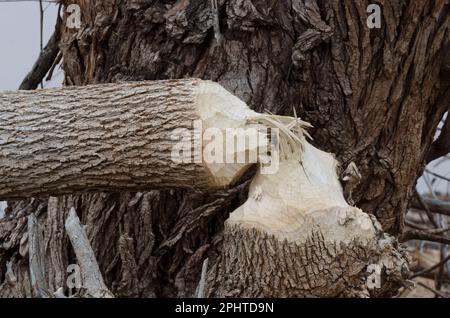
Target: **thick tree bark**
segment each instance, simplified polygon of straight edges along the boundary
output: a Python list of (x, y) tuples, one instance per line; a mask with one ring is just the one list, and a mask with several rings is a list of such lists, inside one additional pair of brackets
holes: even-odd
[[(244, 103), (215, 83), (194, 79), (101, 85), (46, 90), (33, 93), (13, 92), (0, 94), (0, 116), (9, 128), (0, 131), (4, 137), (0, 168), (5, 177), (5, 187), (0, 189), (0, 197), (43, 196), (98, 190), (123, 191), (158, 189), (168, 187), (208, 190), (228, 186), (251, 166), (250, 156), (243, 156), (236, 163), (237, 155), (253, 152), (258, 164), (258, 171), (251, 185), (247, 201), (230, 215), (224, 230), (224, 241), (210, 273), (206, 293), (211, 296), (277, 297), (366, 296), (377, 293), (368, 285), (366, 267), (378, 266), (385, 282), (400, 284), (406, 269), (406, 261), (391, 239), (383, 233), (378, 222), (345, 201), (336, 171), (337, 163), (333, 156), (314, 147), (306, 139), (306, 123), (296, 118), (255, 113)], [(84, 293), (79, 291), (76, 296), (100, 297), (113, 295), (105, 285), (91, 246), (73, 206), (64, 224), (80, 267)], [(34, 214), (28, 216), (28, 250), (33, 294), (38, 297), (63, 296), (63, 290), (50, 291), (45, 273), (46, 264), (43, 253), (43, 237)], [(231, 127), (246, 131), (253, 127), (256, 144), (245, 140), (238, 147), (227, 137), (211, 141), (206, 137), (210, 128), (221, 134), (230, 132)], [(174, 162), (173, 151), (179, 141), (171, 138), (179, 128), (187, 129), (189, 155), (184, 155), (179, 162)], [(199, 162), (191, 154), (194, 143), (193, 121), (201, 122), (197, 145), (205, 149), (198, 149)], [(221, 153), (220, 162), (209, 162), (208, 149), (212, 143), (216, 154)], [(206, 273), (198, 293), (205, 294)], [(386, 290), (386, 283), (380, 284), (377, 289)], [(270, 169), (263, 163), (270, 159)], [(121, 236), (119, 244), (129, 239)], [(23, 151), (24, 146), (31, 150)]]
[[(207, 190), (226, 186), (240, 176), (238, 170), (212, 171), (209, 165), (200, 160), (194, 160), (194, 152), (189, 156), (180, 151), (187, 158), (173, 158), (176, 144), (186, 145), (190, 152), (195, 145), (195, 121), (199, 121), (197, 148), (202, 147), (202, 133), (213, 125), (220, 126), (215, 119), (227, 122), (233, 129), (233, 118), (217, 115), (221, 107), (231, 108), (237, 99), (218, 85), (210, 82), (193, 79), (189, 80), (138, 82), (116, 85), (102, 85), (65, 89), (51, 89), (34, 92), (26, 91), (0, 93), (0, 120), (3, 124), (0, 130), (0, 168), (2, 179), (0, 186), (0, 199), (15, 199), (37, 196), (70, 194), (82, 191), (102, 190), (111, 192), (156, 189), (185, 188)], [(175, 133), (184, 128), (189, 138), (185, 141)], [(243, 102), (241, 111), (244, 117), (247, 107)], [(207, 114), (207, 108), (211, 108), (211, 114)], [(196, 150), (202, 155), (202, 148)], [(242, 164), (245, 168), (251, 164)]]
[[(209, 1), (103, 1), (80, 2), (83, 28), (78, 30), (61, 27), (61, 48), (67, 85), (82, 85), (115, 81), (196, 77), (217, 81), (257, 111), (265, 109), (277, 114), (292, 114), (292, 107), (303, 119), (313, 123), (313, 143), (324, 150), (334, 153), (344, 168), (353, 160), (359, 169), (363, 178), (351, 195), (357, 206), (377, 216), (385, 231), (398, 235), (402, 230), (404, 214), (417, 178), (427, 155), (437, 125), (448, 106), (449, 82), (441, 76), (449, 40), (450, 8), (446, 1), (380, 1), (382, 9), (382, 28), (370, 30), (366, 25), (368, 1), (340, 0), (295, 0), (289, 1), (219, 0), (220, 44), (216, 41)], [(10, 202), (6, 219), (0, 222), (0, 281), (8, 283), (7, 261), (15, 274), (20, 295), (28, 295), (28, 267), (19, 252), (20, 240), (24, 235), (24, 216), (36, 210), (45, 228), (50, 288), (63, 286), (66, 266), (74, 259), (67, 239), (58, 229), (62, 228), (69, 207), (76, 206), (89, 237), (107, 285), (116, 296), (191, 296), (197, 286), (203, 261), (206, 256), (214, 259), (223, 238), (229, 241), (229, 230), (223, 235), (223, 224), (229, 213), (244, 202), (248, 184), (245, 177), (234, 188), (205, 195), (190, 191), (154, 191), (145, 193), (91, 194), (51, 198), (48, 203), (36, 200)]]

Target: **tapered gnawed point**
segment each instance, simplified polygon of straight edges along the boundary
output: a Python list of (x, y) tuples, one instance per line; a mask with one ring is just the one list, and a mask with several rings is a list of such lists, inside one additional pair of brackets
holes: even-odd
[(307, 141), (309, 124), (296, 118), (256, 113), (247, 115), (245, 124), (261, 131), (275, 128), (279, 130), (278, 150), (280, 157), (279, 167), (274, 174), (263, 174), (261, 163), (251, 184), (247, 201), (233, 212), (225, 224), (223, 250), (209, 273), (208, 295), (223, 297), (305, 297), (358, 296), (363, 297), (381, 292), (383, 285), (374, 290), (367, 282), (369, 274), (366, 270), (370, 264), (385, 269), (389, 274), (382, 281), (399, 284), (407, 268), (403, 255), (396, 250), (394, 240), (389, 240), (380, 253), (379, 243), (387, 241), (377, 220), (355, 207), (350, 206), (346, 201), (337, 174), (338, 163), (333, 155), (317, 149)]
[[(209, 81), (203, 81), (199, 84), (197, 104), (204, 131), (216, 130), (226, 135), (227, 130), (235, 129), (244, 132), (242, 136), (245, 148), (226, 147), (226, 141), (223, 139), (224, 158), (235, 158), (237, 152), (243, 152), (245, 158), (249, 158), (251, 152), (258, 152), (258, 163), (263, 165), (262, 158), (273, 149), (277, 152), (270, 154), (269, 161), (276, 155), (278, 160), (287, 160), (291, 157), (295, 160), (302, 161), (305, 137), (311, 138), (305, 129), (312, 126), (296, 117), (281, 116), (270, 114), (261, 114), (252, 110), (241, 100), (226, 90), (219, 84)], [(248, 167), (255, 163), (249, 160), (242, 162), (230, 162), (225, 160), (221, 162), (211, 162), (207, 160), (203, 160), (213, 177), (220, 186), (224, 186), (237, 180)], [(244, 134), (252, 129), (256, 131), (257, 144), (246, 143), (249, 136)], [(278, 131), (273, 138), (269, 135), (272, 130)], [(208, 144), (203, 137), (203, 150)]]

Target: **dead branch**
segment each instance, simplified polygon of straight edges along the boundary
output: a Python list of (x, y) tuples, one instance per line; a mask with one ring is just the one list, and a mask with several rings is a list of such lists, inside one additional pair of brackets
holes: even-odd
[(410, 279), (412, 279), (416, 277), (423, 276), (426, 274), (431, 272), (437, 268), (447, 263), (450, 259), (450, 255), (444, 259), (442, 260), (438, 263), (428, 268), (414, 274), (410, 276)]
[(53, 73), (56, 67), (61, 61), (63, 56), (61, 52), (59, 52), (50, 69), (46, 78), (46, 81), (50, 81), (52, 79)]
[(404, 242), (412, 240), (422, 240), (444, 244), (450, 245), (450, 238), (444, 236), (433, 234), (418, 230), (406, 230), (399, 238), (399, 242)]
[(50, 69), (58, 54), (59, 50), (58, 43), (59, 37), (57, 31), (55, 31), (49, 40), (47, 44), (40, 54), (32, 69), (26, 76), (20, 85), (19, 90), (32, 90), (37, 88), (44, 78), (47, 73)]
[(435, 289), (432, 288), (421, 282), (417, 282), (417, 284), (428, 290), (432, 292), (436, 295), (442, 298), (447, 298), (447, 296), (440, 292)]
[(425, 202), (423, 197), (419, 194), (417, 190), (416, 191), (416, 198), (417, 198), (420, 205), (424, 210), (431, 224), (436, 228), (438, 228), (439, 227), (430, 210), (428, 205)]
[(431, 171), (427, 169), (424, 170), (429, 174), (433, 175), (433, 176), (448, 182), (450, 182), (450, 178), (448, 178), (446, 177)]
[[(444, 215), (450, 216), (450, 202), (448, 202), (431, 198), (426, 197), (422, 197), (423, 202), (425, 203), (431, 213), (436, 213)], [(420, 204), (418, 200), (413, 200), (411, 204), (411, 207), (422, 211), (426, 211), (422, 205)]]
[(427, 232), (431, 234), (442, 234), (448, 231), (450, 231), (450, 229), (441, 228), (431, 229), (420, 225), (414, 222), (407, 220), (405, 220), (405, 224), (410, 227), (414, 229)]
[(88, 295), (95, 298), (110, 298), (115, 296), (108, 290), (105, 284), (93, 251), (85, 231), (82, 226), (74, 208), (71, 208), (65, 223), (65, 228), (76, 255), (80, 269), (83, 287), (87, 290)]

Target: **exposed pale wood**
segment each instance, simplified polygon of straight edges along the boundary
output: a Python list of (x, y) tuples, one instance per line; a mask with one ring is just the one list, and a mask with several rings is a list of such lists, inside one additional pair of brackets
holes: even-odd
[[(380, 223), (359, 209), (351, 206), (344, 199), (342, 188), (338, 180), (336, 170), (337, 163), (333, 156), (316, 148), (304, 140), (304, 152), (301, 156), (282, 161), (278, 173), (271, 175), (263, 175), (258, 172), (250, 187), (248, 200), (231, 214), (225, 225), (222, 253), (209, 273), (207, 295), (215, 297), (335, 297), (339, 296), (360, 297), (374, 296), (392, 284), (400, 284), (407, 270), (407, 261), (395, 247), (395, 240), (382, 233)], [(367, 282), (368, 273), (364, 269), (370, 265), (379, 266), (385, 274), (379, 280), (384, 282), (375, 289), (371, 289)]]
[(114, 297), (105, 284), (98, 265), (93, 251), (86, 234), (79, 220), (74, 207), (70, 211), (65, 224), (65, 228), (69, 237), (77, 258), (78, 263), (80, 267), (82, 282), (82, 287), (86, 289), (89, 296), (97, 298), (107, 298)]
[(67, 298), (69, 297), (65, 296), (64, 291), (62, 287), (60, 287), (60, 288), (56, 290), (53, 294), (55, 298)]
[[(438, 138), (434, 141), (429, 152), (426, 161), (430, 162), (440, 157), (444, 156), (450, 152), (450, 114), (447, 114), (447, 117), (442, 128)], [(448, 94), (448, 98), (450, 98), (450, 94)], [(450, 105), (447, 109), (450, 110)], [(449, 46), (450, 48), (450, 43)]]
[(444, 244), (450, 245), (450, 238), (447, 237), (442, 235), (439, 235), (423, 231), (417, 230), (406, 230), (399, 238), (399, 242), (404, 242), (412, 240), (422, 240)]

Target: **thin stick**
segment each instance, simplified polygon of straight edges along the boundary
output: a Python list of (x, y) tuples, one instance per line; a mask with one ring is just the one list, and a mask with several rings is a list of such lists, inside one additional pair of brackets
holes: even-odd
[(412, 275), (409, 279), (412, 279), (417, 277), (422, 276), (433, 271), (435, 269), (446, 263), (446, 262), (450, 260), (450, 255), (438, 263), (432, 266), (427, 269), (421, 271)]
[(52, 79), (53, 73), (56, 67), (62, 59), (62, 54), (63, 53), (59, 52), (50, 69), (46, 78), (46, 81), (50, 81)]
[(418, 192), (416, 189), (416, 195), (420, 204), (426, 213), (427, 216), (432, 225), (436, 228), (440, 228), (439, 227), (435, 219), (428, 206), (424, 201), (422, 197)]
[(432, 288), (421, 282), (417, 282), (417, 284), (428, 290), (432, 292), (436, 295), (443, 298), (448, 298), (447, 296), (440, 292)]
[[(42, 0), (39, 0), (40, 18), (40, 53), (42, 53), (43, 49), (43, 32), (44, 14), (43, 4)], [(43, 87), (43, 82), (42, 79), (40, 84), (42, 89)]]
[(32, 68), (32, 69), (26, 76), (20, 85), (19, 90), (32, 90), (37, 88), (44, 78), (48, 71), (51, 67), (59, 51), (58, 42), (58, 36), (56, 30), (49, 40), (46, 46), (42, 51), (39, 56)]
[(444, 244), (450, 245), (450, 238), (444, 236), (428, 233), (423, 231), (415, 230), (410, 230), (406, 231), (400, 236), (399, 241), (404, 242), (412, 240), (422, 240)]
[(405, 224), (408, 226), (414, 229), (424, 231), (431, 234), (442, 234), (450, 230), (450, 229), (443, 228), (431, 229), (420, 225), (414, 222), (407, 220), (406, 219)]

